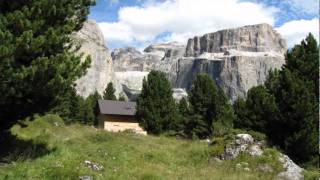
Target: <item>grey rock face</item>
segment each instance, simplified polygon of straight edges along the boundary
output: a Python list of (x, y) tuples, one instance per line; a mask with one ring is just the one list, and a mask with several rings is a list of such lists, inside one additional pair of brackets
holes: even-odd
[(188, 40), (188, 44), (186, 50), (186, 56), (197, 56), (205, 52), (213, 53), (224, 52), (228, 50), (233, 49), (240, 51), (256, 52), (260, 52), (273, 51), (283, 53), (286, 51), (286, 43), (277, 32), (273, 30), (271, 25), (265, 24), (258, 24), (256, 25), (245, 26), (240, 28), (223, 30), (213, 33), (206, 34), (201, 37), (196, 37)]
[(112, 57), (115, 69), (116, 72), (133, 71), (143, 71), (160, 70), (165, 72), (169, 71), (172, 63), (171, 59), (176, 59), (183, 56), (185, 50), (185, 46), (174, 42), (170, 43), (156, 44), (148, 46), (143, 53), (132, 47), (116, 49), (112, 52)]
[(198, 73), (206, 73), (210, 75), (215, 81), (219, 87), (223, 89), (226, 94), (230, 97), (233, 102), (238, 97), (244, 97), (250, 88), (264, 83), (270, 69), (279, 69), (284, 63), (284, 57), (279, 55), (274, 56), (274, 55), (249, 56), (247, 55), (224, 55), (219, 58), (214, 59), (202, 58), (183, 58), (179, 59), (176, 65), (176, 74), (172, 74), (171, 78), (175, 87), (182, 87), (188, 89), (190, 89), (193, 81)]
[[(148, 59), (139, 51), (132, 47), (127, 47), (129, 48), (124, 48), (116, 49), (113, 51), (111, 55), (113, 60), (114, 66), (115, 71), (143, 71), (146, 69), (148, 69), (147, 65), (147, 61)], [(152, 64), (156, 63), (157, 60), (161, 58), (159, 57), (154, 60)], [(153, 60), (152, 58), (151, 61)]]
[(78, 94), (84, 97), (88, 96), (96, 90), (101, 94), (105, 89), (105, 88), (109, 82), (113, 82), (115, 85), (115, 77), (113, 69), (113, 62), (109, 52), (105, 44), (103, 36), (97, 24), (93, 21), (89, 20), (90, 21), (85, 22), (82, 29), (74, 34), (73, 36), (77, 42), (81, 43), (81, 48), (78, 53), (84, 53), (84, 57), (90, 54), (91, 60), (91, 65), (86, 74), (82, 77), (76, 81), (76, 89)]
[(260, 24), (258, 25), (246, 26), (235, 29), (224, 30), (198, 37), (189, 40), (186, 47), (177, 43), (169, 43), (150, 45), (142, 53), (132, 48), (118, 49), (113, 52), (113, 59), (116, 71), (145, 71), (158, 70), (166, 73), (174, 88), (180, 88), (189, 90), (197, 74), (202, 73), (207, 73), (214, 79), (219, 87), (223, 89), (233, 102), (239, 97), (245, 97), (247, 92), (250, 88), (264, 83), (270, 69), (279, 69), (284, 63), (284, 53), (286, 50), (286, 44), (279, 34), (273, 30), (271, 26), (266, 24)]
[(263, 23), (258, 25), (246, 26), (235, 29), (224, 30), (191, 39), (189, 39), (185, 54), (186, 57), (180, 58), (174, 66), (175, 70), (171, 71), (171, 80), (174, 86), (190, 89), (193, 81), (198, 73), (205, 73), (209, 74), (231, 99), (233, 102), (238, 97), (244, 97), (250, 88), (264, 83), (270, 69), (279, 69), (285, 63), (284, 56), (286, 49), (286, 44), (279, 34), (274, 31), (271, 26)]
[[(157, 70), (165, 72), (169, 76), (171, 72), (173, 66), (171, 65), (176, 64), (177, 58), (183, 56), (185, 50), (185, 46), (174, 42), (170, 43), (157, 44), (151, 45), (144, 50), (144, 52), (140, 52), (134, 48), (123, 48), (117, 49), (112, 52), (112, 56), (115, 69), (116, 81), (122, 86), (122, 90), (127, 97), (132, 101), (136, 100), (141, 90), (142, 86), (142, 82), (143, 78), (147, 77), (148, 73), (152, 70)], [(180, 89), (176, 89), (178, 90), (174, 90), (174, 97), (178, 100), (186, 96), (186, 92)]]

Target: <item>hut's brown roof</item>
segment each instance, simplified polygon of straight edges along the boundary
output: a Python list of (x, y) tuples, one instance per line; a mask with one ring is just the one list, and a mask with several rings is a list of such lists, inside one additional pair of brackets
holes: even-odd
[(136, 102), (127, 102), (121, 101), (103, 100), (99, 100), (98, 102), (101, 115), (102, 114), (120, 115), (135, 115), (136, 111)]

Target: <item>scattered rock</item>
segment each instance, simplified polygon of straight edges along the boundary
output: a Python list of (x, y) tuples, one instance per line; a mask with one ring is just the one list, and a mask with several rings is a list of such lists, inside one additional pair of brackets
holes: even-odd
[(247, 151), (251, 156), (260, 156), (264, 153), (263, 152), (261, 148), (261, 146), (255, 144), (255, 145), (250, 146)]
[[(255, 155), (261, 155), (262, 153), (262, 151), (260, 147), (259, 146), (259, 148), (255, 147), (253, 150), (249, 150), (249, 148), (254, 142), (254, 140), (252, 136), (248, 134), (237, 134), (236, 137), (235, 141), (227, 145), (225, 149), (225, 153), (224, 155), (226, 160), (229, 160), (234, 159), (241, 153), (246, 152), (250, 152), (250, 155), (254, 154)], [(259, 149), (260, 148), (261, 151), (260, 153)]]
[(235, 143), (239, 145), (240, 144), (250, 144), (254, 142), (254, 141), (253, 137), (249, 134), (237, 134), (236, 137)]
[(206, 139), (200, 140), (200, 142), (202, 142), (206, 143), (211, 144), (211, 140), (208, 138)]
[(277, 175), (277, 179), (280, 180), (303, 180), (304, 178), (303, 173), (303, 169), (293, 162), (287, 155), (281, 154), (280, 158), (279, 156), (279, 161), (283, 164), (283, 168), (286, 170), (282, 172)]
[(258, 165), (257, 169), (263, 172), (270, 173), (272, 173), (274, 171), (272, 167), (270, 165), (266, 164), (260, 164), (262, 165)]
[(54, 122), (54, 124), (57, 128), (58, 127), (60, 126), (58, 122)]
[(85, 176), (81, 176), (80, 175), (79, 180), (93, 180), (93, 177), (91, 176), (86, 175)]
[(103, 166), (96, 163), (94, 163), (88, 160), (85, 160), (84, 162), (86, 166), (91, 168), (92, 170), (97, 171), (101, 171), (105, 168)]
[(250, 168), (246, 167), (245, 166), (244, 171), (251, 171)]
[[(226, 146), (224, 154), (222, 154), (220, 160), (226, 159), (227, 160), (231, 160), (237, 158), (237, 156), (241, 153), (247, 153), (252, 156), (261, 156), (263, 153), (263, 147), (265, 146), (265, 142), (263, 141), (255, 142), (254, 138), (251, 135), (247, 134), (240, 134), (236, 135), (235, 140)], [(303, 172), (303, 168), (300, 167), (291, 160), (287, 155), (281, 154), (280, 153), (279, 160), (281, 164), (283, 164), (284, 171), (278, 174), (276, 178), (278, 180), (302, 180), (304, 179)], [(257, 166), (257, 169), (263, 172), (270, 173), (274, 172), (274, 170), (270, 165), (266, 164), (262, 164)], [(242, 169), (245, 171), (250, 171), (249, 164), (245, 162), (243, 162), (236, 164), (236, 169)]]
[(222, 161), (222, 160), (216, 157), (215, 157), (212, 159), (216, 162), (221, 163)]

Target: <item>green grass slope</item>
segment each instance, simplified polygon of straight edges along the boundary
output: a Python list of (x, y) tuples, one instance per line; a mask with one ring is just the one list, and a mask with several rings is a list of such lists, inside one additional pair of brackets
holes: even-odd
[[(214, 160), (213, 156), (221, 151), (222, 143), (211, 146), (204, 142), (196, 141), (177, 140), (173, 138), (164, 137), (144, 136), (128, 133), (111, 133), (91, 127), (80, 125), (64, 125), (63, 121), (58, 117), (53, 115), (49, 115), (44, 117), (40, 117), (31, 122), (26, 121), (23, 127), (17, 125), (12, 128), (12, 133), (20, 139), (32, 141), (34, 145), (29, 149), (27, 154), (21, 154), (12, 152), (12, 156), (19, 157), (9, 164), (0, 166), (0, 179), (79, 179), (79, 176), (88, 175), (92, 176), (96, 179), (119, 179), (123, 180), (128, 179), (132, 180), (137, 179), (204, 179), (273, 179), (276, 174), (281, 170), (281, 165), (273, 160), (277, 153), (271, 149), (266, 151), (264, 155), (258, 158), (253, 158), (246, 155), (241, 155), (237, 160), (220, 162)], [(85, 159), (104, 166), (104, 170), (100, 171), (95, 171), (88, 167), (84, 163)], [(272, 173), (266, 173), (260, 172), (257, 168), (261, 164), (269, 164), (276, 170)], [(46, 151), (37, 157), (37, 153), (42, 152), (41, 148), (37, 148), (37, 144), (44, 144)], [(246, 171), (238, 167), (237, 164), (243, 162), (251, 171)]]

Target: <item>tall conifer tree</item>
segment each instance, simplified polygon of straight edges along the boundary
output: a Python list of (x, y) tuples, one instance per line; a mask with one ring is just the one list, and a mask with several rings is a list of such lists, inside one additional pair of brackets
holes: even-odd
[(89, 59), (81, 64), (81, 56), (75, 54), (79, 47), (75, 48), (75, 45), (71, 37), (71, 33), (80, 29), (83, 23), (87, 18), (90, 6), (93, 4), (92, 0), (20, 0), (9, 1), (3, 0), (0, 3), (0, 95), (0, 129), (7, 129), (18, 120), (35, 113), (44, 113), (57, 104), (58, 97), (63, 95), (74, 83), (75, 80), (84, 74), (89, 63)]
[(140, 123), (149, 133), (158, 134), (162, 133), (171, 129), (177, 117), (177, 109), (172, 94), (171, 86), (164, 73), (157, 71), (151, 71), (148, 76), (148, 80), (144, 79), (143, 84), (142, 91), (138, 99), (137, 104), (137, 118), (139, 119)]
[(105, 100), (117, 100), (116, 96), (115, 95), (115, 91), (116, 91), (114, 87), (112, 82), (109, 82), (107, 85), (107, 86), (104, 92), (103, 97)]

